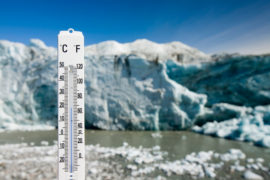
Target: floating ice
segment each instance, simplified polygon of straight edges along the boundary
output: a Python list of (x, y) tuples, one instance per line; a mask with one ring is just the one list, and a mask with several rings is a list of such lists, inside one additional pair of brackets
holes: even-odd
[(245, 179), (252, 180), (262, 180), (265, 179), (261, 176), (257, 174), (256, 174), (253, 172), (249, 170), (245, 172), (243, 176), (244, 176)]
[(259, 115), (245, 115), (247, 116), (243, 116), (236, 119), (236, 118), (221, 122), (209, 122), (204, 125), (201, 127), (197, 126), (193, 127), (193, 131), (200, 133), (205, 134), (232, 139), (236, 139), (236, 140), (252, 142), (257, 145), (265, 147), (270, 147), (270, 125), (265, 125), (261, 116)]
[(49, 142), (47, 141), (42, 141), (39, 143), (43, 146), (48, 146), (49, 144)]
[[(266, 173), (270, 171), (261, 158), (255, 161), (261, 161), (260, 165), (257, 162), (245, 164), (245, 161), (239, 162), (245, 159), (246, 155), (241, 150), (235, 149), (231, 149), (226, 153), (222, 154), (212, 151), (205, 151), (195, 152), (188, 154), (182, 159), (170, 160), (167, 152), (161, 151), (159, 146), (155, 146), (150, 148), (138, 147), (133, 147), (125, 143), (119, 147), (102, 147), (99, 145), (86, 145), (86, 169), (87, 179), (104, 179), (105, 177), (111, 179), (154, 179), (158, 174), (162, 180), (172, 176), (176, 179), (185, 179), (185, 177), (191, 176), (195, 179), (209, 177), (214, 178), (221, 173), (226, 174), (233, 177), (235, 172), (242, 173), (246, 170), (244, 174), (244, 178), (258, 178), (262, 173), (266, 177), (270, 177)], [(57, 145), (49, 146), (28, 146), (25, 142), (24, 144), (0, 145), (0, 179), (57, 179)], [(257, 170), (255, 176), (253, 170)]]
[(150, 135), (154, 138), (162, 138), (162, 134), (159, 132), (155, 132), (157, 133), (153, 133)]

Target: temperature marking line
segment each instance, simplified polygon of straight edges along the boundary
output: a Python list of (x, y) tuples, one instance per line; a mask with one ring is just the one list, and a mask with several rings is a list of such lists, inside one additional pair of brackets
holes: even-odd
[(65, 109), (64, 111), (65, 127), (65, 137), (64, 141), (65, 147), (65, 172), (68, 172), (69, 167), (68, 162), (69, 162), (68, 149), (69, 149), (68, 146), (68, 121), (69, 123), (68, 116), (69, 118), (68, 114), (69, 102), (68, 104), (69, 100), (69, 94), (68, 96), (69, 91), (68, 84), (69, 86), (68, 75), (68, 67), (65, 67), (64, 70), (64, 78), (65, 76), (64, 80), (65, 84), (64, 83), (65, 90), (66, 94), (65, 92), (64, 99), (65, 103), (64, 105)]
[(70, 137), (71, 135), (70, 139), (71, 151), (70, 156), (71, 160), (70, 167), (70, 171), (72, 174), (72, 107), (70, 110)]

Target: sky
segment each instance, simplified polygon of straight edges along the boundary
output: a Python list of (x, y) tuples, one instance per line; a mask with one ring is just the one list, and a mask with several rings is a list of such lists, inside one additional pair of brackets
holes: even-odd
[(249, 54), (255, 54), (270, 53), (270, 0), (182, 0), (166, 0), (162, 1), (156, 0), (97, 0), (93, 1), (73, 0), (22, 0), (17, 1), (9, 0), (0, 0), (0, 40), (7, 40), (29, 44), (29, 39), (34, 38), (40, 39), (50, 46), (56, 46), (57, 42), (57, 35), (60, 30), (66, 30), (71, 27), (77, 30), (82, 31), (85, 37), (85, 44), (88, 45), (108, 40), (115, 40), (122, 43), (131, 42), (137, 39), (145, 38), (158, 43), (165, 43), (173, 41), (179, 41), (209, 54), (223, 52)]

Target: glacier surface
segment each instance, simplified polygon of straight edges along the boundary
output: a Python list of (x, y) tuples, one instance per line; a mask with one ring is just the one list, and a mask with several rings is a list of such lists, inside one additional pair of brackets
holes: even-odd
[[(196, 132), (222, 137), (253, 142), (258, 145), (270, 147), (269, 139), (270, 135), (270, 102), (270, 55), (251, 56), (245, 55), (236, 55), (210, 56), (179, 42), (174, 42), (163, 44), (158, 44), (144, 39), (122, 44), (115, 41), (108, 41), (85, 47), (85, 58), (86, 66), (85, 73), (86, 127), (91, 128), (117, 130), (177, 130), (191, 128)], [(56, 48), (46, 46), (43, 42), (37, 39), (32, 39), (29, 45), (1, 40), (0, 45), (0, 129), (9, 129), (50, 128), (57, 125), (57, 52)]]
[(270, 101), (270, 82), (266, 79), (270, 79), (270, 55), (253, 56), (227, 55), (228, 56), (213, 57), (211, 62), (201, 64), (179, 66), (178, 62), (172, 61), (167, 61), (167, 73), (169, 77), (189, 89), (198, 93), (206, 94), (208, 97), (207, 105), (211, 106), (216, 103), (222, 103), (220, 102), (244, 106), (249, 106), (253, 107), (259, 105), (267, 105)]
[[(85, 52), (86, 70), (85, 68), (86, 100), (86, 127), (104, 129), (129, 129), (148, 130), (183, 129), (192, 126), (194, 118), (202, 112), (204, 106), (207, 101), (206, 95), (195, 93), (167, 77), (165, 60), (174, 58), (182, 63), (189, 62), (206, 61), (209, 57), (203, 53), (180, 43), (176, 42), (165, 44), (159, 44), (143, 39), (131, 43), (121, 44), (114, 41), (110, 41), (86, 47)], [(41, 40), (33, 39), (28, 46), (23, 44), (6, 41), (0, 41), (1, 92), (0, 99), (1, 107), (0, 112), (1, 116), (0, 127), (3, 129), (15, 129), (19, 127), (18, 125), (32, 125), (39, 126), (40, 124), (56, 126), (57, 118), (57, 52), (55, 48), (47, 47)]]
[(270, 117), (269, 113), (270, 93), (270, 84), (268, 80), (270, 77), (270, 55), (253, 56), (229, 55), (224, 56), (218, 56), (212, 57), (211, 61), (205, 63), (189, 64), (180, 66), (177, 62), (170, 60), (166, 61), (167, 67), (167, 73), (170, 78), (194, 92), (207, 95), (207, 102), (203, 112), (194, 120), (194, 124), (199, 125), (193, 127), (193, 131), (214, 136), (251, 142), (259, 146), (270, 147)]

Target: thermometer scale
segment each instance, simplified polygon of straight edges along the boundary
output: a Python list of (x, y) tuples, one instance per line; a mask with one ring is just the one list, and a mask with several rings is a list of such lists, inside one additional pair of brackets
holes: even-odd
[(74, 31), (72, 28), (67, 31), (60, 31), (58, 38), (58, 180), (85, 180), (85, 152), (84, 115), (84, 38), (82, 33), (78, 31)]

